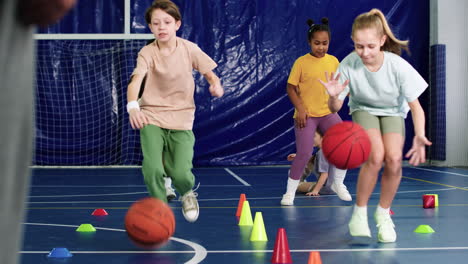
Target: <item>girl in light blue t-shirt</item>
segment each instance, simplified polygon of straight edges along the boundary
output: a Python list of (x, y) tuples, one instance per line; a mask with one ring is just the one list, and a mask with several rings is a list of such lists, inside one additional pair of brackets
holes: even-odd
[(380, 170), (385, 162), (381, 183), (381, 193), (378, 207), (374, 215), (378, 229), (378, 241), (383, 242), (396, 242), (396, 234), (389, 210), (399, 185), (402, 175), (402, 151), (404, 143), (405, 131), (404, 119), (411, 109), (414, 126), (414, 137), (412, 147), (406, 155), (410, 164), (415, 165), (425, 161), (425, 145), (432, 145), (425, 135), (425, 115), (418, 98), (428, 86), (426, 82), (411, 65), (399, 56), (402, 48), (408, 51), (408, 41), (401, 41), (394, 36), (382, 12), (376, 8), (371, 11), (360, 15), (355, 19), (352, 29), (352, 34), (355, 50), (342, 61), (336, 74), (326, 75), (326, 82), (321, 81), (330, 95), (329, 106), (333, 112), (337, 112), (342, 106), (344, 100), (349, 94), (349, 105), (353, 120), (365, 128), (371, 141), (371, 151), (368, 161), (362, 165), (359, 175), (357, 186), (356, 204), (349, 224), (350, 234), (354, 236), (371, 236), (367, 218), (367, 204), (375, 186)]

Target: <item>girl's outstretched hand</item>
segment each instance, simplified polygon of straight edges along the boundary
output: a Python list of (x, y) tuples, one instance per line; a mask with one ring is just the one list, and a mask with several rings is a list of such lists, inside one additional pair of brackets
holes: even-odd
[(328, 72), (325, 72), (326, 82), (323, 82), (323, 81), (319, 79), (319, 81), (326, 89), (328, 93), (331, 97), (335, 97), (339, 95), (345, 88), (349, 83), (349, 80), (347, 80), (342, 84), (341, 84), (337, 81), (339, 81), (340, 73), (336, 74), (336, 76), (334, 72), (332, 72), (329, 79)]
[(406, 158), (410, 158), (409, 160), (409, 164), (416, 166), (426, 161), (425, 152), (425, 146), (429, 146), (432, 145), (432, 141), (431, 143), (425, 136), (415, 136), (413, 139), (413, 143), (412, 147), (407, 153), (405, 156)]

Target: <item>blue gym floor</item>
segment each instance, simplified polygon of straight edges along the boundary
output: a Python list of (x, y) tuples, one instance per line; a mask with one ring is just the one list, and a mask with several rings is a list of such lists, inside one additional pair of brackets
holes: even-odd
[[(448, 168), (424, 167), (404, 167), (403, 179), (392, 207), (398, 238), (396, 243), (381, 244), (377, 242), (375, 223), (371, 216), (370, 223), (373, 237), (370, 241), (355, 240), (348, 234), (347, 223), (351, 214), (353, 202), (344, 202), (334, 195), (313, 198), (302, 195), (296, 195), (295, 206), (283, 207), (279, 205), (285, 186), (288, 167), (233, 167), (229, 168), (197, 168), (193, 170), (200, 185), (199, 190), (200, 217), (196, 223), (189, 223), (183, 218), (180, 202), (176, 200), (170, 203), (176, 217), (176, 231), (170, 241), (164, 246), (155, 250), (147, 250), (137, 247), (128, 239), (124, 229), (124, 218), (127, 208), (135, 201), (148, 195), (139, 169), (129, 168), (83, 169), (34, 169), (25, 225), (25, 238), (21, 255), (23, 264), (53, 263), (160, 264), (191, 263), (216, 263), (231, 264), (270, 263), (278, 228), (285, 228), (293, 263), (308, 263), (309, 251), (319, 251), (324, 264), (333, 263), (417, 263), (432, 264), (467, 263), (468, 259), (468, 201), (468, 170)], [(235, 216), (239, 199), (241, 193), (245, 193), (254, 218), (256, 212), (262, 212), (268, 242), (250, 242), (251, 227), (239, 227)], [(438, 194), (440, 205), (435, 209), (423, 209), (422, 204), (422, 194)], [(73, 257), (62, 259), (47, 258), (51, 249), (64, 247), (71, 251)], [(358, 170), (350, 170), (345, 182), (354, 198)], [(369, 203), (369, 216), (373, 215), (379, 196), (380, 186), (378, 185)], [(82, 233), (74, 231), (83, 223), (91, 224), (98, 230), (94, 233)], [(420, 234), (413, 232), (419, 225), (430, 225), (436, 232), (431, 234)], [(104, 208), (110, 215), (103, 217), (91, 216), (95, 208)]]

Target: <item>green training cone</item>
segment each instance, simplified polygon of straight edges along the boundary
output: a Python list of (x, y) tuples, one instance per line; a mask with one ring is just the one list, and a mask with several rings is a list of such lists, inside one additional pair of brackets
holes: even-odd
[(250, 241), (268, 241), (266, 233), (263, 219), (262, 214), (261, 212), (256, 212), (252, 230), (250, 238)]
[(75, 230), (78, 232), (94, 232), (97, 230), (90, 224), (82, 224)]
[(414, 232), (419, 233), (434, 233), (435, 231), (428, 225), (419, 225), (414, 231)]
[(249, 202), (246, 200), (243, 205), (242, 208), (241, 216), (238, 225), (241, 226), (252, 226), (253, 224), (253, 223)]

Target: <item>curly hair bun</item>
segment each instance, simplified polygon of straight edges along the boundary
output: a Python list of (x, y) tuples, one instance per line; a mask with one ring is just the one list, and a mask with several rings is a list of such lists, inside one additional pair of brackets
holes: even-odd
[(323, 17), (321, 20), (321, 23), (325, 25), (328, 25), (329, 23), (329, 19), (327, 17)]

